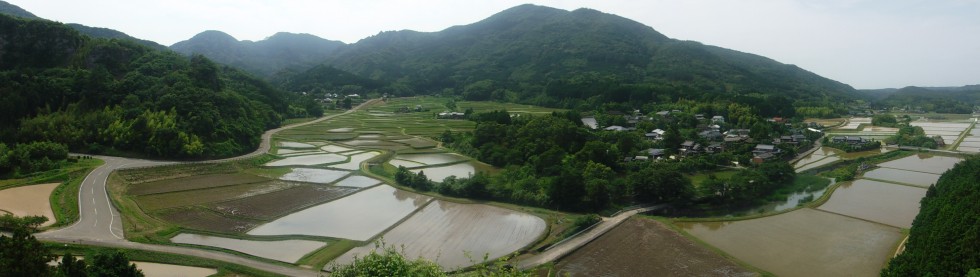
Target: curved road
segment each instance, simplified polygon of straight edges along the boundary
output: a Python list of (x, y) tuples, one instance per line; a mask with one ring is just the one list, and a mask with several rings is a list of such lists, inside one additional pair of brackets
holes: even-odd
[(85, 178), (80, 186), (79, 199), (79, 221), (68, 227), (41, 233), (34, 235), (40, 240), (101, 246), (155, 251), (201, 257), (243, 265), (265, 271), (291, 276), (316, 276), (319, 272), (311, 270), (266, 263), (222, 252), (192, 248), (136, 243), (125, 240), (119, 211), (111, 205), (106, 188), (106, 182), (110, 173), (118, 169), (141, 167), (148, 167), (180, 163), (197, 163), (222, 162), (258, 156), (268, 152), (271, 147), (271, 136), (277, 132), (287, 129), (316, 123), (353, 112), (379, 100), (373, 99), (343, 113), (327, 116), (312, 121), (290, 125), (264, 132), (259, 148), (248, 154), (236, 157), (209, 161), (189, 162), (158, 161), (102, 156), (95, 157), (105, 161), (105, 164), (95, 169)]

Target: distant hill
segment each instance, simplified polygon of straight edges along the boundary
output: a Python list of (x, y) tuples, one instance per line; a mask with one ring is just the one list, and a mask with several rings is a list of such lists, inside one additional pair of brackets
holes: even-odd
[(911, 86), (898, 89), (889, 89), (861, 90), (860, 95), (871, 101), (872, 105), (879, 108), (894, 108), (907, 109), (915, 111), (946, 113), (970, 113), (980, 107), (980, 85), (968, 85), (960, 87), (921, 87)]
[(398, 95), (452, 92), (474, 100), (499, 100), (529, 102), (542, 105), (570, 107), (608, 102), (631, 102), (642, 103), (656, 100), (703, 99), (754, 94), (764, 96), (777, 95), (795, 100), (801, 105), (813, 105), (853, 98), (855, 90), (848, 85), (822, 77), (792, 65), (783, 64), (764, 57), (694, 42), (671, 39), (652, 28), (622, 17), (587, 9), (569, 11), (533, 5), (522, 5), (501, 12), (479, 22), (430, 33), (407, 31), (383, 32), (342, 48), (327, 61), (327, 65), (375, 80), (391, 83), (386, 92)]
[(260, 41), (240, 41), (225, 33), (211, 30), (203, 32), (187, 40), (173, 44), (170, 49), (186, 55), (201, 54), (220, 63), (237, 67), (263, 77), (269, 77), (280, 71), (288, 69), (297, 70), (305, 70), (319, 64), (323, 61), (339, 47), (344, 46), (342, 42), (323, 39), (309, 34), (297, 34), (281, 32)]
[[(105, 28), (93, 27), (72, 23), (67, 24), (67, 26), (78, 31), (82, 34), (95, 38), (118, 39), (131, 41), (145, 46), (159, 50), (167, 49), (166, 47), (151, 41), (136, 38), (116, 30)], [(31, 19), (46, 20), (35, 15), (15, 5), (10, 4), (4, 1), (0, 1), (0, 14), (4, 14), (27, 19)]]

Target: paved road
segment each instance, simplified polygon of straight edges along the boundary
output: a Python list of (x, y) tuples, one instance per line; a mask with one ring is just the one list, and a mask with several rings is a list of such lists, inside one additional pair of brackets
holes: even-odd
[(599, 224), (588, 231), (570, 239), (565, 240), (541, 253), (527, 259), (520, 261), (518, 268), (523, 269), (528, 269), (550, 262), (557, 260), (567, 255), (576, 250), (617, 226), (630, 217), (637, 214), (659, 209), (666, 207), (667, 203), (658, 205), (640, 208), (623, 212), (608, 218), (603, 218)]
[[(310, 270), (271, 264), (216, 251), (170, 246), (135, 243), (125, 240), (119, 211), (111, 205), (106, 188), (106, 182), (109, 174), (118, 169), (156, 166), (179, 163), (195, 163), (191, 162), (158, 161), (102, 156), (95, 157), (104, 160), (105, 164), (93, 170), (81, 183), (79, 195), (79, 222), (67, 227), (34, 235), (40, 240), (112, 247), (148, 250), (201, 257), (239, 264), (275, 273), (292, 276), (315, 276), (318, 272)], [(378, 101), (373, 99), (343, 113), (324, 117), (313, 121), (286, 126), (264, 132), (259, 148), (248, 154), (236, 157), (202, 162), (221, 162), (257, 156), (268, 152), (271, 146), (271, 137), (274, 133), (287, 129), (311, 124), (353, 112)]]

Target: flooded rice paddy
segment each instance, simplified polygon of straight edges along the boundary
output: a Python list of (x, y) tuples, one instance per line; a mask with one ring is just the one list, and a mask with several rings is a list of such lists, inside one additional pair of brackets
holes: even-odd
[(317, 147), (311, 144), (297, 142), (283, 141), (284, 142), (279, 142), (279, 147), (285, 148), (300, 149), (313, 149)]
[(0, 215), (5, 211), (17, 216), (45, 216), (49, 220), (40, 226), (47, 226), (51, 225), (56, 221), (51, 207), (49, 198), (53, 190), (60, 184), (58, 183), (43, 184), (24, 186), (0, 190)]
[(881, 167), (898, 169), (910, 171), (927, 172), (925, 173), (941, 174), (963, 160), (960, 158), (934, 155), (924, 154), (919, 154), (892, 161), (882, 163), (877, 166)]
[(428, 165), (433, 165), (451, 163), (467, 160), (467, 158), (463, 156), (454, 154), (446, 153), (430, 153), (426, 154), (405, 154), (397, 155), (394, 159), (404, 160), (418, 163)]
[(920, 187), (927, 188), (931, 185), (937, 182), (941, 175), (929, 173), (888, 168), (879, 168), (863, 173), (864, 178), (881, 180), (898, 183), (914, 185)]
[(351, 151), (355, 149), (329, 144), (331, 145), (326, 145), (319, 148), (323, 151), (331, 153), (337, 153)]
[(366, 152), (362, 153), (356, 154), (349, 156), (350, 160), (346, 163), (331, 165), (327, 167), (348, 170), (357, 170), (360, 168), (360, 164), (365, 161), (381, 154), (378, 152)]
[(334, 184), (339, 187), (345, 187), (364, 188), (373, 186), (381, 183), (381, 181), (373, 178), (362, 176), (351, 176), (344, 179)]
[(432, 167), (409, 170), (414, 173), (424, 172), (424, 173), (429, 180), (436, 182), (442, 182), (446, 177), (455, 176), (459, 178), (468, 178), (474, 174), (475, 174), (476, 170), (473, 164), (466, 162), (468, 163), (462, 163), (439, 167)]
[[(404, 247), (405, 255), (412, 258), (423, 257), (436, 262), (447, 269), (460, 268), (483, 262), (484, 253), (492, 260), (513, 252), (535, 241), (547, 229), (544, 220), (535, 216), (506, 209), (482, 204), (461, 204), (439, 200), (435, 201), (383, 235), (386, 244)], [(374, 249), (374, 244), (370, 243), (365, 246), (354, 248), (334, 261), (339, 264), (352, 262), (354, 256), (364, 256)], [(473, 260), (465, 255), (469, 252)]]
[(341, 238), (362, 241), (369, 240), (427, 203), (432, 199), (426, 196), (399, 190), (387, 185), (380, 185), (343, 198), (309, 208), (280, 218), (274, 221), (259, 226), (247, 233), (251, 235), (305, 235)]
[(685, 222), (675, 223), (683, 230), (741, 260), (778, 276), (877, 276), (880, 270), (893, 253), (894, 248), (903, 236), (900, 229), (893, 227), (806, 208), (783, 214), (749, 220), (722, 222)]
[(347, 161), (348, 157), (330, 153), (328, 154), (316, 154), (290, 157), (270, 162), (264, 165), (273, 167), (280, 166), (303, 166), (301, 165), (309, 166), (313, 165), (337, 163)]
[(350, 172), (344, 171), (324, 169), (296, 168), (292, 168), (290, 173), (285, 174), (278, 179), (282, 180), (315, 183), (326, 184), (331, 183), (350, 174)]
[(416, 162), (404, 160), (394, 159), (390, 160), (388, 163), (396, 167), (404, 167), (408, 168), (421, 167), (426, 166), (426, 164), (424, 164)]
[(304, 240), (255, 241), (195, 234), (182, 233), (170, 239), (173, 243), (189, 244), (216, 247), (230, 250), (258, 257), (290, 263), (294, 263), (308, 253), (328, 245), (325, 242)]
[(868, 180), (860, 179), (848, 184), (844, 184), (837, 188), (829, 200), (817, 209), (858, 218), (902, 228), (910, 228), (913, 220), (919, 211), (919, 202), (925, 195), (926, 189)]

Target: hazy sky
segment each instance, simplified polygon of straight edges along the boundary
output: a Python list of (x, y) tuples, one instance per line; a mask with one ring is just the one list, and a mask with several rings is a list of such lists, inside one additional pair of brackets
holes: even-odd
[(260, 40), (277, 32), (309, 33), (328, 39), (352, 43), (381, 31), (396, 30), (438, 31), (454, 25), (470, 24), (515, 5), (530, 3), (570, 10), (584, 7), (622, 16), (645, 24), (672, 38), (698, 41), (703, 43), (766, 56), (860, 88), (875, 88), (916, 86), (956, 86), (980, 83), (980, 0), (613, 0), (557, 0), (551, 1), (515, 0), (478, 1), (474, 0), (204, 0), (6, 0), (41, 17), (58, 21), (120, 30), (132, 36), (168, 45), (187, 39), (204, 30), (221, 30), (241, 40)]

